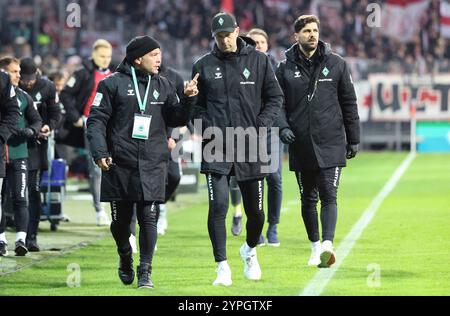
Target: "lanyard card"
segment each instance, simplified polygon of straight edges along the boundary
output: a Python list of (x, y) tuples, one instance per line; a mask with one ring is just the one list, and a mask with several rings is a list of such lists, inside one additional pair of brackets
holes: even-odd
[(149, 137), (149, 133), (152, 116), (140, 114), (135, 114), (134, 119), (132, 138), (137, 139), (147, 140)]

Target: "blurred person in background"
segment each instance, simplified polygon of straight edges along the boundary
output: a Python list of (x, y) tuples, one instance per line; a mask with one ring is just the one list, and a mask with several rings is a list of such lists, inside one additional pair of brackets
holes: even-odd
[[(267, 191), (268, 208), (267, 215), (268, 228), (266, 233), (267, 243), (270, 246), (276, 247), (280, 246), (280, 242), (278, 238), (277, 225), (279, 224), (280, 218), (282, 199), (282, 162), (283, 144), (279, 139), (278, 135), (274, 133), (269, 133), (268, 136), (267, 143), (270, 144), (274, 142), (275, 146), (268, 145), (268, 153), (269, 157), (273, 157), (273, 155), (277, 155), (279, 163), (276, 167), (266, 178), (268, 190)], [(268, 53), (268, 41), (269, 39), (267, 34), (264, 30), (257, 28), (252, 28), (246, 35), (256, 42), (256, 49), (264, 53), (269, 57), (272, 66), (275, 71), (277, 66), (277, 62), (273, 56)], [(264, 245), (265, 243), (264, 236), (261, 234), (257, 245)], [(270, 151), (275, 148), (275, 153)]]
[[(24, 91), (18, 87), (20, 78), (20, 60), (12, 57), (5, 57), (0, 59), (0, 69), (9, 73), (11, 79), (11, 83), (16, 92), (19, 105), (20, 117), (13, 134), (7, 141), (7, 161), (5, 185), (2, 191), (3, 198), (7, 195), (11, 197), (11, 206), (13, 210), (16, 233), (15, 252), (16, 256), (25, 256), (28, 251), (26, 240), (29, 222), (28, 195), (27, 193), (28, 189), (28, 140), (37, 136), (42, 126), (42, 120), (37, 110), (34, 106), (32, 98)], [(4, 234), (6, 227), (6, 218), (3, 212), (1, 218), (0, 231), (0, 235)], [(36, 248), (32, 247), (34, 252)]]
[[(3, 181), (6, 174), (5, 165), (5, 149), (7, 141), (15, 130), (20, 117), (18, 102), (15, 90), (11, 83), (10, 75), (4, 71), (0, 70), (0, 189), (3, 185)], [(7, 244), (6, 235), (4, 232), (0, 234), (0, 256), (7, 256)], [(3, 216), (1, 198), (0, 194), (0, 215)]]
[(41, 76), (33, 58), (21, 58), (20, 63), (21, 67), (19, 87), (30, 95), (43, 121), (43, 125), (37, 136), (28, 141), (28, 170), (29, 174), (28, 179), (29, 209), (30, 219), (28, 227), (27, 240), (27, 248), (31, 251), (40, 251), (37, 241), (38, 228), (42, 209), (42, 204), (40, 190), (40, 177), (43, 171), (49, 169), (49, 142), (48, 140), (52, 132), (60, 125), (61, 119), (61, 110), (58, 97), (55, 86), (51, 81)]
[(61, 91), (61, 100), (66, 111), (65, 126), (69, 131), (62, 142), (79, 148), (84, 147), (86, 151), (89, 176), (89, 183), (90, 189), (93, 199), (93, 203), (96, 213), (96, 222), (98, 226), (106, 226), (110, 225), (110, 221), (100, 200), (101, 174), (101, 169), (94, 162), (91, 155), (89, 143), (86, 137), (86, 121), (89, 116), (91, 107), (94, 100), (99, 82), (113, 74), (110, 68), (112, 57), (112, 46), (107, 40), (99, 39), (93, 45), (91, 58), (84, 61), (81, 68), (74, 72), (72, 76), (67, 80), (65, 88)]

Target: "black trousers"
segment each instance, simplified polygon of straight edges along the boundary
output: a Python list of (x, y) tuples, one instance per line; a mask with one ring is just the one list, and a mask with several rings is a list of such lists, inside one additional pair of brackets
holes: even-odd
[(307, 231), (308, 237), (311, 242), (316, 242), (320, 240), (319, 235), (319, 230), (317, 204), (320, 196), (321, 206), (321, 210), (320, 217), (322, 229), (322, 240), (328, 240), (333, 241), (334, 237), (337, 219), (337, 193), (341, 172), (341, 167), (335, 167), (323, 169), (307, 170), (296, 173), (297, 180), (300, 191), (302, 203), (302, 217)]
[(28, 180), (28, 189), (29, 205), (28, 209), (29, 213), (29, 219), (28, 232), (27, 236), (34, 238), (37, 234), (39, 225), (42, 208), (42, 204), (40, 192), (40, 180), (41, 170), (30, 170)]
[[(207, 174), (208, 195), (209, 201), (208, 226), (208, 230), (213, 249), (213, 252), (216, 262), (227, 260), (226, 253), (226, 217), (229, 205), (229, 184), (230, 176), (215, 174)], [(239, 182), (238, 183), (242, 196), (244, 208), (247, 218), (246, 229), (247, 233), (246, 242), (251, 247), (256, 247), (260, 235), (263, 229), (264, 221), (265, 217), (263, 207), (264, 184), (263, 179)]]
[(139, 235), (140, 255), (140, 262), (152, 264), (152, 260), (157, 239), (157, 223), (159, 215), (159, 209), (155, 203), (151, 202), (116, 201), (111, 203), (112, 221), (110, 229), (115, 240), (119, 253), (123, 254), (128, 253), (131, 249), (129, 238), (131, 233), (130, 226), (132, 220), (134, 204), (136, 208), (137, 218), (140, 229)]
[[(11, 206), (14, 212), (14, 220), (17, 232), (27, 232), (29, 219), (28, 210), (28, 190), (27, 186), (28, 170), (27, 159), (15, 159), (6, 165), (6, 176), (4, 184), (3, 199), (11, 198)], [(6, 228), (6, 222), (4, 212), (2, 212), (2, 217), (0, 227), (0, 233), (4, 233)]]
[[(168, 202), (175, 192), (179, 185), (181, 178), (181, 173), (180, 169), (181, 167), (179, 163), (169, 159), (168, 168), (168, 179), (165, 188), (165, 202)], [(134, 209), (132, 218), (130, 226), (131, 234), (136, 235), (136, 210)], [(159, 205), (155, 205), (158, 207), (158, 215), (159, 213)]]

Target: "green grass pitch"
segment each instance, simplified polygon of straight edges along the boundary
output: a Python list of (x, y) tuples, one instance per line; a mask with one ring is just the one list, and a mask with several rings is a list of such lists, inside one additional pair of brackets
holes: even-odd
[[(231, 208), (227, 218), (227, 255), (232, 270), (233, 285), (227, 288), (211, 286), (215, 276), (215, 265), (207, 230), (207, 196), (203, 177), (198, 194), (179, 195), (176, 202), (169, 204), (169, 227), (166, 235), (159, 237), (154, 262), (152, 278), (155, 284), (155, 290), (137, 290), (136, 282), (131, 286), (123, 286), (117, 276), (118, 257), (108, 228), (94, 227), (94, 211), (89, 201), (66, 201), (64, 210), (71, 218), (71, 223), (62, 223), (57, 232), (50, 232), (48, 223), (42, 223), (39, 240), (45, 251), (22, 258), (13, 257), (10, 248), (10, 255), (0, 260), (0, 295), (119, 295), (128, 296), (141, 295), (164, 296), (287, 296), (298, 295), (319, 269), (307, 266), (310, 250), (300, 213), (299, 195), (294, 174), (289, 172), (285, 161), (283, 176), (283, 206), (279, 228), (280, 248), (258, 247), (258, 257), (263, 273), (262, 280), (257, 282), (247, 281), (243, 275), (243, 265), (239, 256), (239, 248), (245, 239), (245, 230), (239, 238), (230, 234)], [(322, 295), (450, 295), (450, 229), (450, 154), (418, 154), (395, 188), (384, 201), (348, 256), (324, 290)], [(335, 246), (342, 240), (406, 156), (406, 153), (362, 153), (343, 170), (338, 196), (338, 219)], [(13, 241), (14, 233), (8, 232), (8, 240)], [(67, 283), (80, 285), (70, 288)], [(135, 263), (139, 260), (135, 254)]]

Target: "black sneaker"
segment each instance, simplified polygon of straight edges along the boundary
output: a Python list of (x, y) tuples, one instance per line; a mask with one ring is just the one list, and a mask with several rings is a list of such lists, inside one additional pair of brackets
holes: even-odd
[(133, 260), (132, 253), (131, 249), (128, 253), (124, 254), (124, 255), (119, 253), (120, 260), (119, 263), (118, 273), (119, 277), (123, 284), (128, 285), (132, 284), (134, 280), (135, 276), (135, 272), (133, 269)]
[(33, 237), (27, 238), (26, 243), (26, 247), (28, 248), (29, 252), (40, 252), (40, 247), (38, 246), (36, 236), (31, 236)]
[(234, 236), (238, 236), (241, 234), (242, 228), (242, 216), (234, 216), (233, 219), (232, 224), (231, 231)]
[(142, 263), (137, 267), (138, 281), (138, 288), (144, 288), (153, 289), (154, 285), (151, 279), (151, 271), (152, 269), (150, 264), (146, 263)]
[(1, 241), (0, 244), (0, 257), (7, 256), (8, 254), (7, 244), (5, 242)]
[(23, 241), (24, 240), (20, 240), (15, 243), (15, 252), (16, 256), (25, 256), (28, 252), (28, 250)]
[(267, 232), (267, 234), (268, 246), (277, 247), (281, 246), (280, 245), (280, 242), (277, 236), (277, 226), (275, 225), (269, 225)]

